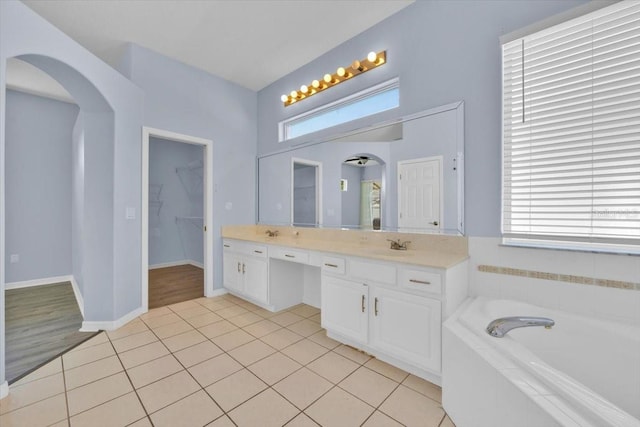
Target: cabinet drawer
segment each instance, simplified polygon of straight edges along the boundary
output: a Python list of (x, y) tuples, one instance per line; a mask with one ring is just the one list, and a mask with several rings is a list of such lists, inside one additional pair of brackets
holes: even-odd
[(371, 281), (385, 284), (394, 285), (396, 284), (396, 267), (388, 265), (356, 260), (349, 260), (349, 275), (354, 278), (363, 279), (366, 281)]
[(323, 257), (321, 269), (325, 272), (344, 275), (345, 273), (345, 258), (327, 257)]
[(268, 254), (267, 247), (265, 246), (252, 244), (248, 244), (245, 248), (245, 253), (248, 255), (256, 256), (257, 257), (266, 258)]
[(223, 250), (226, 251), (237, 251), (236, 245), (237, 247), (237, 242), (235, 241), (227, 240), (223, 240)]
[(399, 287), (404, 289), (441, 295), (442, 291), (442, 282), (441, 275), (438, 273), (420, 270), (408, 269), (401, 269), (399, 276)]
[(273, 246), (270, 254), (271, 258), (275, 258), (293, 262), (295, 262), (307, 264), (308, 262), (309, 256), (307, 252), (297, 250), (293, 250), (286, 248), (273, 248)]

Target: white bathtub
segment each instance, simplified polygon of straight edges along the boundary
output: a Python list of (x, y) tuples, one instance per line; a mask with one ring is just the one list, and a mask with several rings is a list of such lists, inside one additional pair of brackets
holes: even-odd
[[(443, 333), (443, 405), (457, 427), (515, 427), (520, 426), (543, 427), (559, 426), (588, 427), (640, 427), (640, 327), (600, 320), (507, 300), (492, 300), (479, 297), (467, 300), (454, 315), (445, 322)], [(538, 326), (511, 330), (504, 338), (494, 338), (485, 333), (485, 328), (491, 320), (507, 316), (540, 316), (554, 319), (556, 324), (550, 331)]]

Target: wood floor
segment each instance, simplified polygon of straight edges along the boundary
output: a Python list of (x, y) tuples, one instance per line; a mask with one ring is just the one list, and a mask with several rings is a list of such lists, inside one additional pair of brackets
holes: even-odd
[(96, 334), (92, 332), (78, 332), (83, 320), (70, 282), (60, 283), (5, 291), (6, 378), (11, 383), (64, 352)]
[(149, 307), (150, 309), (185, 301), (204, 296), (204, 270), (192, 265), (182, 265), (178, 266), (149, 270)]

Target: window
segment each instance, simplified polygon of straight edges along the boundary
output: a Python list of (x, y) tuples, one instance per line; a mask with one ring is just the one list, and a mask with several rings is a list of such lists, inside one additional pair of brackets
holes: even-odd
[(506, 243), (627, 252), (640, 252), (640, 2), (623, 1), (581, 17), (510, 42), (503, 45), (503, 183), (502, 230)]
[(324, 106), (284, 121), (280, 123), (280, 142), (288, 140), (314, 132), (351, 121), (395, 108), (399, 107), (399, 86), (398, 79), (394, 79)]

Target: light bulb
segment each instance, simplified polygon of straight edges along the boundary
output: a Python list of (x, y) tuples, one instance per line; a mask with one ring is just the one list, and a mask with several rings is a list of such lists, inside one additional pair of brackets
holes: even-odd
[(318, 89), (320, 86), (320, 82), (317, 80), (313, 80), (312, 85), (313, 88)]
[(370, 52), (369, 52), (367, 56), (367, 60), (372, 63), (376, 63), (377, 59), (377, 55), (376, 52), (372, 52), (374, 51)]
[(352, 69), (357, 70), (361, 72), (364, 71), (364, 67), (361, 65), (360, 61), (356, 60), (354, 62), (353, 60), (352, 66), (351, 64)]
[(308, 91), (309, 91), (307, 86), (306, 85), (302, 85), (300, 88), (300, 92), (302, 92), (304, 94), (308, 93)]
[(290, 95), (292, 99), (296, 99), (298, 96), (298, 95), (297, 91), (292, 91), (290, 94)]
[(323, 78), (323, 80), (327, 83), (331, 83), (333, 79), (331, 75), (329, 74), (325, 74)]
[(339, 77), (344, 77), (346, 73), (346, 71), (343, 67), (339, 67), (336, 72)]
[(285, 102), (287, 102), (288, 98), (289, 97), (285, 94), (284, 93), (281, 97), (281, 101), (284, 103)]

